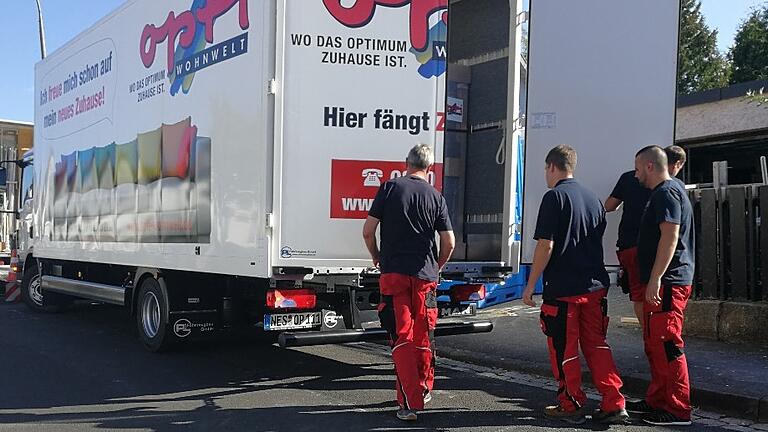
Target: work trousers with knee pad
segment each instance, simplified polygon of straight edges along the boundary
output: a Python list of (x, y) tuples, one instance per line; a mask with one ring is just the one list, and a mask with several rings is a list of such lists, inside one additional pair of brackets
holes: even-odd
[(436, 282), (423, 280), (407, 275), (388, 273), (380, 277), (381, 302), (379, 308), (379, 315), (382, 327), (388, 331), (396, 375), (396, 389), (397, 399), (401, 407), (408, 409), (421, 410), (424, 406), (423, 396), (432, 389), (434, 378), (434, 354), (431, 343), (437, 318), (436, 290)]
[(558, 400), (562, 408), (568, 411), (577, 410), (584, 406), (587, 398), (582, 388), (581, 365), (578, 352), (580, 347), (585, 357), (593, 378), (593, 383), (602, 396), (601, 411), (610, 412), (625, 408), (625, 400), (620, 390), (623, 384), (616, 369), (611, 350), (606, 341), (606, 335), (608, 323), (606, 289), (588, 294), (545, 301), (541, 308), (541, 323), (542, 329), (547, 338), (552, 369), (553, 373), (559, 384)]

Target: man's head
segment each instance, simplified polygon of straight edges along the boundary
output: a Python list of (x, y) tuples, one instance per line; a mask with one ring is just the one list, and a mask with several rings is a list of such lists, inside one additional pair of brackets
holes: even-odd
[(418, 144), (409, 151), (406, 162), (409, 175), (421, 171), (426, 172), (434, 162), (434, 155), (431, 147), (425, 144)]
[(643, 148), (636, 154), (635, 161), (635, 176), (641, 184), (648, 188), (655, 188), (660, 182), (669, 178), (668, 169), (668, 162), (665, 150), (658, 146), (654, 145)]
[(678, 176), (677, 175), (684, 165), (686, 161), (686, 154), (683, 148), (675, 145), (671, 145), (664, 149), (668, 160), (668, 171), (671, 177)]
[(577, 164), (577, 153), (573, 148), (567, 145), (558, 145), (549, 151), (545, 159), (545, 171), (546, 181), (549, 188), (554, 188), (561, 179), (572, 177)]

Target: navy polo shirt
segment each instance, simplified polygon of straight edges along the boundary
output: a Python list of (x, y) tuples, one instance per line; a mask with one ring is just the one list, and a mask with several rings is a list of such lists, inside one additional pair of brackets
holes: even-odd
[(695, 267), (695, 239), (693, 215), (693, 209), (682, 182), (677, 179), (670, 179), (659, 184), (653, 191), (642, 216), (638, 240), (638, 261), (641, 282), (645, 283), (649, 281), (654, 263), (661, 234), (659, 226), (663, 221), (679, 225), (679, 238), (670, 264), (662, 276), (661, 283), (666, 286), (683, 286), (692, 285)]
[(610, 196), (623, 202), (622, 214), (618, 230), (617, 249), (622, 250), (636, 247), (641, 218), (646, 205), (651, 194), (651, 190), (645, 187), (639, 182), (635, 176), (634, 171), (628, 171), (621, 175)]
[(609, 287), (610, 283), (608, 274), (605, 268), (602, 243), (606, 226), (605, 211), (603, 205), (596, 195), (573, 179), (564, 179), (544, 195), (538, 215), (534, 239), (552, 240), (554, 244), (552, 256), (544, 272), (544, 300), (548, 300), (585, 294)]
[(445, 199), (434, 187), (425, 180), (417, 176), (407, 176), (388, 181), (382, 185), (369, 211), (369, 216), (380, 220), (380, 268), (382, 273), (396, 273), (412, 276), (429, 281), (437, 281), (439, 270), (437, 261), (439, 257), (436, 242), (436, 232), (452, 231), (452, 228)]

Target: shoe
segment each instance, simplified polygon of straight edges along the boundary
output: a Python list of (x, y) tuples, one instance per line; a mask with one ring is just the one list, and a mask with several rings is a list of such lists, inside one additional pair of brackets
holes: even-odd
[(545, 416), (552, 419), (558, 419), (566, 422), (572, 424), (582, 424), (586, 422), (586, 419), (583, 413), (583, 407), (573, 411), (565, 410), (561, 405), (555, 405), (546, 407), (544, 411)]
[(426, 390), (425, 390), (423, 398), (423, 401), (425, 404), (431, 402), (432, 400), (432, 395), (430, 391)]
[(653, 413), (655, 410), (647, 404), (646, 400), (641, 400), (637, 401), (626, 401), (626, 411), (630, 413), (637, 414), (646, 414)]
[(417, 419), (417, 414), (415, 410), (399, 409), (397, 412), (397, 418), (404, 421), (416, 421)]
[(643, 421), (648, 424), (652, 425), (661, 426), (687, 426), (692, 424), (691, 419), (683, 419), (676, 416), (668, 412), (664, 411), (655, 411), (657, 412), (650, 413), (643, 416)]
[(597, 409), (592, 415), (592, 420), (600, 423), (607, 424), (624, 424), (628, 423), (629, 419), (629, 415), (625, 409), (616, 410), (616, 411), (607, 412)]

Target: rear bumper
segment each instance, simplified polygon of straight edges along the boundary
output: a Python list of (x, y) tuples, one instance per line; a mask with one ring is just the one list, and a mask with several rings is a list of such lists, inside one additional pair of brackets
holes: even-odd
[[(364, 342), (386, 340), (388, 336), (386, 330), (379, 328), (360, 330), (326, 331), (322, 332), (288, 332), (280, 334), (278, 341), (280, 346), (284, 348), (293, 347), (356, 342)], [(456, 322), (438, 323), (435, 332), (435, 336), (445, 336), (476, 333), (487, 333), (493, 331), (493, 323), (486, 321), (480, 322)]]

